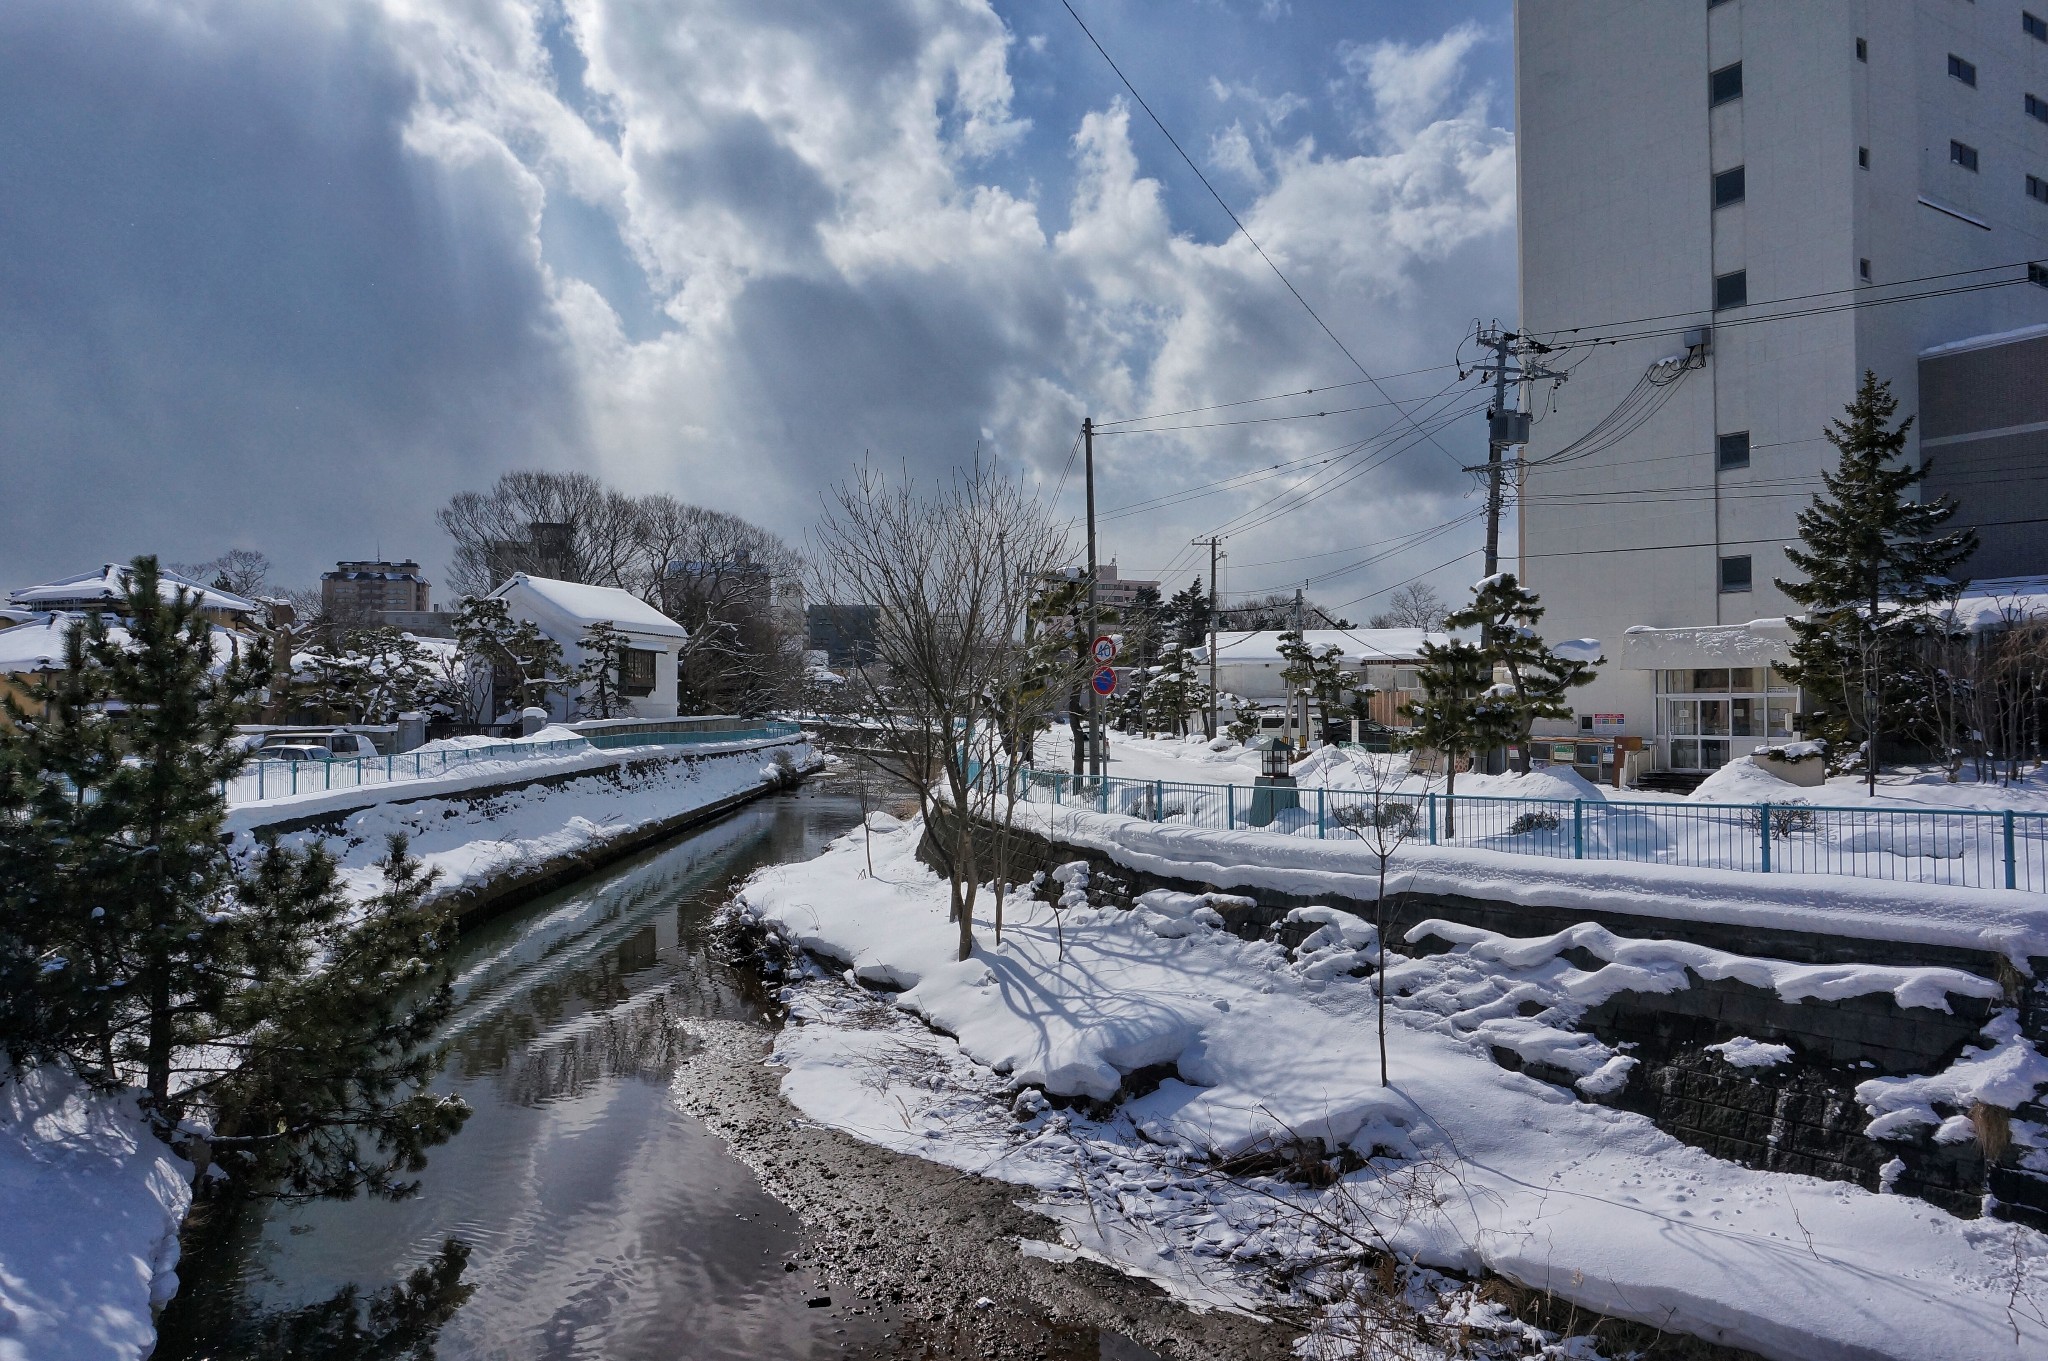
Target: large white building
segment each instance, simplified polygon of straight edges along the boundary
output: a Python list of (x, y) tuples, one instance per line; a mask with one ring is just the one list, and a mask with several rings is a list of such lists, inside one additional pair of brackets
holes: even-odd
[(1601, 638), (1609, 664), (1556, 733), (1629, 734), (1656, 748), (1662, 769), (1705, 770), (1791, 729), (1798, 700), (1769, 667), (1786, 653), (1783, 549), (1836, 452), (1821, 437), (1868, 369), (1890, 382), (1904, 414), (1918, 414), (1913, 455), (1935, 457), (1931, 490), (1955, 493), (1986, 544), (1972, 570), (1978, 577), (2048, 571), (2048, 267), (2048, 218), (2048, 0), (1516, 0), (1521, 331), (1561, 348), (1543, 358), (1569, 381), (1530, 388), (1536, 418), (1519, 481), (1519, 571), (1547, 604), (1546, 635)]

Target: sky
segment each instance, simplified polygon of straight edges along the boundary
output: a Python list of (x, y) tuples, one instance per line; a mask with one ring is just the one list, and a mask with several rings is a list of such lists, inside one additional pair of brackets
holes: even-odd
[[(661, 491), (758, 521), (800, 545), (826, 491), (865, 458), (921, 480), (988, 459), (1081, 515), (1076, 437), (1083, 415), (1110, 423), (1096, 443), (1102, 555), (1127, 575), (1193, 578), (1197, 537), (1224, 532), (1228, 591), (1308, 588), (1357, 620), (1418, 574), (1450, 591), (1478, 576), (1481, 501), (1462, 466), (1484, 459), (1483, 393), (1453, 367), (1474, 321), (1515, 314), (1511, 21), (1509, 0), (1071, 0), (1103, 46), (1315, 315), (1291, 294), (1055, 0), (9, 0), (0, 24), (0, 585), (13, 588), (149, 551), (178, 562), (256, 547), (296, 586), (343, 557), (417, 557), (435, 580), (448, 551), (433, 511), (513, 468), (582, 469), (633, 493)], [(1314, 396), (1240, 405), (1129, 426), (1116, 421), (1328, 386)]]

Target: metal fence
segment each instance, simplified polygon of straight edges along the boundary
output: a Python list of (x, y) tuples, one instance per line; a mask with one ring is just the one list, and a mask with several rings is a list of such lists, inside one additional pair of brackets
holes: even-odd
[(1758, 804), (1524, 798), (1212, 784), (1128, 779), (989, 767), (985, 778), (1013, 778), (1024, 801), (1130, 816), (1148, 821), (1218, 830), (1263, 830), (1274, 834), (1323, 839), (1350, 838), (1359, 824), (1401, 822), (1416, 842), (1566, 859), (1623, 861), (1770, 874), (1819, 874), (2048, 893), (2048, 814), (1995, 810), (1823, 806), (1796, 800)]
[(791, 738), (802, 734), (801, 724), (765, 720), (755, 726), (737, 729), (600, 732), (579, 738), (542, 742), (513, 742), (362, 758), (326, 760), (253, 760), (238, 775), (222, 783), (221, 792), (227, 804), (238, 805), (304, 794), (432, 779), (485, 763), (518, 764), (591, 751), (708, 745)]

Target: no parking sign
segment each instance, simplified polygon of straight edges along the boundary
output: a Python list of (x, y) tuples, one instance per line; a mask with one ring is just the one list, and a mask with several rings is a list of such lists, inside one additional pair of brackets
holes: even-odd
[(1117, 687), (1117, 677), (1113, 668), (1105, 666), (1095, 672), (1091, 684), (1096, 694), (1105, 697), (1112, 695)]

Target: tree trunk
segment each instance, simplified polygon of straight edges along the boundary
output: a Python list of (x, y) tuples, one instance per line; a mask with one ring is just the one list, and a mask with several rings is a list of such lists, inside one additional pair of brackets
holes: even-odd
[(1455, 810), (1454, 797), (1456, 766), (1456, 752), (1448, 752), (1446, 756), (1446, 801), (1443, 839), (1447, 842), (1455, 838)]
[(1379, 867), (1378, 892), (1375, 903), (1377, 944), (1379, 957), (1375, 977), (1378, 1041), (1381, 1083), (1384, 1088), (1390, 1085), (1386, 1035), (1386, 994), (1385, 975), (1387, 964), (1387, 947), (1386, 938), (1388, 918), (1386, 903), (1386, 861), (1382, 856)]

